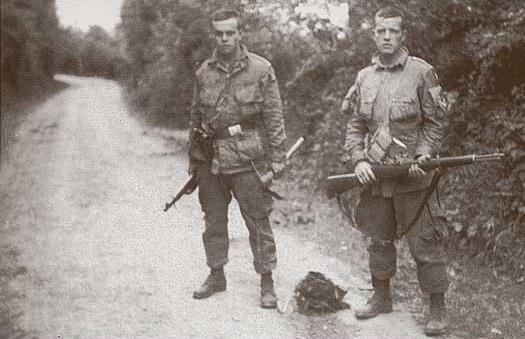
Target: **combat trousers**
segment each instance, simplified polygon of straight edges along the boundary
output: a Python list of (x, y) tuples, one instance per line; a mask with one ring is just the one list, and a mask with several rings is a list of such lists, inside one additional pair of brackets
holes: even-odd
[(208, 266), (213, 269), (224, 266), (228, 260), (229, 239), (227, 226), (228, 220), (228, 207), (233, 195), (239, 204), (241, 213), (249, 232), (249, 241), (253, 257), (253, 262), (256, 272), (260, 274), (272, 271), (276, 266), (276, 249), (275, 242), (269, 219), (272, 208), (272, 197), (262, 186), (255, 172), (251, 171), (227, 175), (214, 175), (208, 166), (202, 166), (199, 170), (199, 200), (205, 216), (205, 230), (203, 234), (203, 240)]
[[(369, 211), (363, 229), (370, 237), (370, 243), (368, 248), (370, 272), (373, 276), (380, 279), (388, 279), (393, 277), (396, 272), (397, 253), (394, 241), (405, 234), (409, 246), (410, 252), (417, 265), (417, 274), (421, 290), (425, 293), (445, 293), (448, 287), (448, 279), (446, 269), (446, 258), (443, 240), (443, 226), (436, 217), (431, 215), (430, 211), (425, 207), (417, 221), (409, 228), (407, 224), (408, 215), (412, 215), (426, 193), (424, 191), (398, 194), (391, 198), (386, 198), (380, 195), (373, 195), (368, 191), (363, 191), (358, 208), (365, 211)], [(434, 203), (434, 194), (429, 201), (429, 205)]]

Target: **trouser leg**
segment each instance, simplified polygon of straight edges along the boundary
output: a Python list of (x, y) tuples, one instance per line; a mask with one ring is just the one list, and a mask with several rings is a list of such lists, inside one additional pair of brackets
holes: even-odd
[(395, 275), (397, 262), (396, 258), (397, 256), (397, 252), (393, 242), (389, 241), (381, 241), (373, 239), (368, 247), (369, 259), (369, 266), (371, 274), (374, 277), (383, 280), (392, 278)]
[(395, 238), (396, 230), (396, 226), (392, 199), (373, 195), (369, 191), (364, 191), (361, 196), (356, 212), (356, 218), (359, 225), (370, 238), (370, 243), (368, 247), (370, 271), (373, 277), (383, 280), (389, 279), (395, 275), (396, 269), (397, 252), (393, 242)]
[(407, 234), (410, 251), (417, 265), (417, 274), (421, 290), (426, 294), (442, 293), (446, 292), (449, 285), (446, 268), (446, 257), (444, 244), (436, 227), (430, 216), (427, 210), (424, 210), (419, 220)]
[(269, 218), (272, 207), (272, 199), (270, 194), (262, 187), (256, 174), (250, 171), (236, 174), (231, 177), (234, 195), (238, 202), (240, 207), (241, 213), (248, 229), (250, 246), (253, 254), (253, 261), (256, 272), (262, 274), (272, 271), (276, 266), (276, 248), (275, 241)]
[(228, 260), (228, 252), (229, 242), (227, 225), (228, 219), (228, 206), (231, 200), (231, 194), (228, 187), (227, 179), (220, 175), (213, 175), (209, 168), (202, 168), (199, 173), (199, 200), (204, 213), (205, 225), (205, 230), (202, 236), (207, 260), (207, 265), (213, 269), (219, 268), (225, 265)]

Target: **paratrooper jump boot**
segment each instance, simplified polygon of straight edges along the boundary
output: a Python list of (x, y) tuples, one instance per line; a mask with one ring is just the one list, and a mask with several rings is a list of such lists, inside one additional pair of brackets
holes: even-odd
[(430, 318), (427, 324), (424, 329), (424, 333), (428, 336), (437, 336), (441, 335), (445, 333), (448, 325), (447, 318), (447, 311), (446, 309), (444, 293), (434, 293), (430, 295)]
[(226, 289), (226, 281), (223, 268), (222, 267), (218, 269), (212, 269), (210, 273), (204, 283), (198, 289), (193, 292), (193, 299), (202, 299), (207, 298), (218, 292), (225, 291)]
[(269, 272), (261, 275), (261, 295), (260, 304), (262, 308), (272, 309), (277, 307), (277, 298), (274, 290), (273, 283), (272, 274), (273, 273)]
[(388, 313), (392, 312), (392, 298), (390, 290), (390, 280), (388, 279), (382, 280), (372, 277), (372, 281), (374, 288), (374, 293), (367, 303), (364, 307), (355, 311), (355, 317), (360, 320), (368, 319), (376, 317), (379, 313)]

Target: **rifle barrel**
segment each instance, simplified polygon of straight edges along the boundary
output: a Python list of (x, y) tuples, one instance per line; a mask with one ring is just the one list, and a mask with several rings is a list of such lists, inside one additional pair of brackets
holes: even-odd
[[(495, 161), (502, 160), (505, 155), (501, 153), (478, 155), (475, 154), (442, 158), (438, 157), (430, 159), (426, 162), (424, 162), (419, 166), (424, 170), (431, 170), (442, 167), (451, 167), (460, 166), (482, 162)], [(350, 189), (354, 186), (360, 184), (355, 173), (342, 174), (332, 175), (327, 177), (327, 189), (329, 198)], [(414, 160), (397, 165), (372, 165), (372, 170), (378, 179), (387, 179), (400, 178), (406, 176), (411, 165), (419, 162)]]
[(354, 173), (346, 173), (348, 174), (343, 174), (328, 176), (327, 179), (329, 180), (346, 179), (356, 178), (358, 176)]

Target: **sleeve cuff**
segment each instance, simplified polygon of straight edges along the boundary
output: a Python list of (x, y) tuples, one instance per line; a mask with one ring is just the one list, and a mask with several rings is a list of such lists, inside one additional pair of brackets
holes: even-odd
[(429, 154), (433, 155), (433, 148), (430, 146), (425, 144), (421, 144), (416, 146), (415, 156), (417, 156)]
[(353, 167), (354, 169), (358, 162), (363, 161), (367, 161), (367, 158), (364, 152), (362, 151), (357, 151), (352, 154), (352, 162), (351, 160), (352, 169)]

